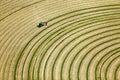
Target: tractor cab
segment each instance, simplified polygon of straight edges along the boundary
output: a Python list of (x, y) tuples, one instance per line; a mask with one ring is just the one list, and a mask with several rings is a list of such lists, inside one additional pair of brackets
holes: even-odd
[(47, 22), (40, 22), (37, 27), (40, 27), (38, 28), (45, 26), (47, 26)]

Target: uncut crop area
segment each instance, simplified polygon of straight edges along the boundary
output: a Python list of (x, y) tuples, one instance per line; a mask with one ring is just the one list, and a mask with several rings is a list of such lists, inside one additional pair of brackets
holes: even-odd
[(120, 80), (120, 0), (0, 0), (0, 80)]

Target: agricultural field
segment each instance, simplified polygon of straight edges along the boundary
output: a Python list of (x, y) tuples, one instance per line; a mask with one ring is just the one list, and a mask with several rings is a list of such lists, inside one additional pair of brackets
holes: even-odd
[(120, 0), (0, 0), (0, 80), (120, 80)]

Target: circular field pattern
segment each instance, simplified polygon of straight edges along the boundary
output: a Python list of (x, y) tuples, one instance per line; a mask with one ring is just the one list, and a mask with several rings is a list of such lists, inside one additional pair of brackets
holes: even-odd
[[(14, 0), (1, 0), (0, 3), (0, 80), (120, 80), (120, 0), (103, 0), (99, 1), (95, 0), (55, 0), (26, 0), (22, 1)], [(41, 22), (47, 22), (47, 25), (40, 28), (36, 26)]]

